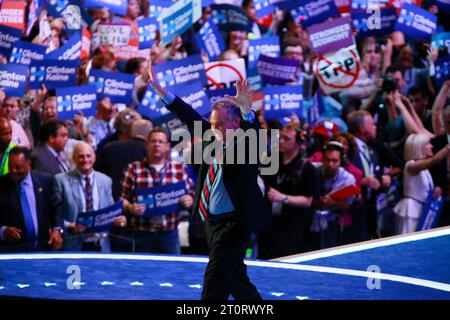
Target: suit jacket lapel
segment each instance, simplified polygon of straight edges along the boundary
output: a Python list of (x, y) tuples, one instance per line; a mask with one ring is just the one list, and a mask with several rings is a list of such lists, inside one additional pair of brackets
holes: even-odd
[(75, 214), (79, 214), (78, 213), (83, 211), (83, 202), (82, 197), (84, 196), (80, 190), (81, 189), (82, 190), (81, 180), (80, 179), (79, 175), (75, 172), (70, 172), (68, 176), (69, 178), (69, 184), (71, 188), (72, 195), (77, 207)]

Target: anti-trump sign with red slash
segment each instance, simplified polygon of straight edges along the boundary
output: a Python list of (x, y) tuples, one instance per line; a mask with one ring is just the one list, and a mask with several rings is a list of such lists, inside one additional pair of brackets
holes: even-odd
[(361, 69), (361, 65), (358, 53), (355, 46), (341, 49), (334, 53), (325, 55), (320, 55), (318, 59), (314, 62), (314, 72), (319, 82), (321, 87), (325, 94), (335, 93), (351, 87), (357, 80)]
[(327, 21), (320, 24), (316, 24), (308, 28), (309, 39), (313, 50), (319, 54), (324, 54), (336, 51), (342, 48), (348, 47), (354, 44), (354, 39), (352, 33), (352, 22), (350, 17), (344, 17)]

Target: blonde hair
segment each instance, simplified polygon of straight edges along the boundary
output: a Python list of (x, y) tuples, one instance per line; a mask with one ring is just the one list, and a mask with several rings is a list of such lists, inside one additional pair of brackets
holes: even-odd
[(404, 157), (405, 161), (415, 160), (427, 158), (426, 157), (424, 153), (423, 150), (424, 145), (430, 141), (430, 136), (426, 134), (422, 133), (418, 133), (420, 134), (413, 134), (409, 135), (405, 143), (404, 150)]

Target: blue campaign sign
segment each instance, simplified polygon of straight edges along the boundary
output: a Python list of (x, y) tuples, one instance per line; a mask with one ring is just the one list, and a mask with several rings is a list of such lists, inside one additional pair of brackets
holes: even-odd
[(69, 40), (63, 45), (59, 48), (49, 53), (45, 57), (46, 59), (65, 60), (80, 60), (82, 41), (81, 32), (75, 32)]
[(310, 26), (314, 24), (320, 23), (331, 17), (339, 16), (339, 12), (334, 0), (309, 0), (305, 1), (301, 1), (299, 6), (290, 10), (291, 13), (295, 20), (300, 20), (302, 25), (306, 27)]
[(419, 221), (416, 228), (416, 231), (420, 231), (430, 229), (437, 227), (439, 220), (440, 215), (444, 206), (445, 200), (445, 196), (441, 196), (435, 200), (433, 198), (434, 190), (432, 187), (428, 194), (427, 200), (424, 205)]
[(23, 41), (17, 41), (14, 45), (9, 60), (10, 63), (14, 63), (18, 64), (29, 65), (33, 61), (39, 61), (44, 59), (45, 54), (47, 47)]
[(156, 18), (144, 18), (138, 20), (138, 24), (139, 44), (139, 49), (143, 49), (150, 48), (153, 44), (155, 42), (156, 36), (156, 32), (158, 29), (158, 24)]
[(163, 10), (168, 8), (173, 5), (173, 2), (172, 1), (160, 0), (152, 0), (150, 1), (149, 10), (149, 18), (157, 18), (162, 14)]
[(450, 79), (450, 55), (448, 55), (435, 61), (435, 79), (436, 85), (438, 88), (442, 87), (442, 86), (445, 81)]
[(128, 1), (129, 0), (86, 0), (84, 4), (86, 8), (101, 8), (105, 7), (109, 9), (110, 12), (120, 15), (125, 16), (127, 11)]
[(249, 40), (248, 64), (249, 68), (253, 68), (255, 66), (258, 59), (261, 54), (272, 57), (280, 57), (280, 48), (279, 39), (278, 35), (273, 37), (266, 37), (258, 39), (253, 39)]
[(232, 88), (228, 88), (209, 90), (208, 89), (207, 94), (209, 98), (210, 104), (212, 106), (217, 102), (224, 99), (224, 95), (236, 96), (236, 87), (230, 87)]
[(444, 33), (439, 33), (432, 36), (432, 40), (431, 42), (432, 46), (436, 48), (443, 47), (447, 47), (449, 52), (450, 52), (450, 32), (442, 32)]
[(204, 86), (207, 82), (206, 73), (205, 73), (203, 61), (201, 59), (200, 55), (194, 55), (183, 59), (156, 65), (154, 69), (156, 74), (157, 78), (163, 87), (165, 87), (189, 82), (195, 80), (199, 80)]
[(406, 35), (414, 39), (427, 41), (431, 39), (432, 34), (436, 32), (437, 26), (437, 17), (426, 10), (414, 5), (404, 3), (402, 8), (396, 24), (394, 28), (397, 31), (401, 31)]
[(95, 115), (96, 111), (97, 104), (97, 100), (96, 87), (93, 85), (86, 85), (82, 86), (63, 88), (56, 89), (57, 105), (57, 109), (58, 119), (63, 120), (72, 120), (74, 116), (82, 113), (86, 117)]
[(53, 18), (63, 18), (69, 33), (70, 34), (85, 27), (87, 27), (91, 24), (92, 20), (90, 16), (85, 9), (84, 5), (82, 4), (81, 0), (46, 0), (42, 1), (45, 8)]
[(179, 200), (181, 197), (187, 194), (186, 187), (186, 181), (181, 182), (172, 184), (158, 186), (151, 188), (142, 189), (138, 189), (134, 192), (137, 198), (137, 202), (141, 204), (146, 204), (147, 208), (143, 216), (148, 217), (164, 215), (171, 214), (178, 211), (180, 209)]
[(6, 96), (10, 96), (23, 97), (25, 94), (26, 85), (28, 69), (27, 66), (15, 64), (0, 64), (0, 87), (3, 88)]
[(1, 25), (0, 26), (0, 55), (1, 55), (8, 58), (10, 55), (13, 47), (15, 43), (21, 39), (22, 35), (22, 31), (18, 29), (13, 28)]
[(271, 1), (272, 0), (254, 0), (254, 4), (256, 16), (259, 18), (265, 17), (273, 12), (274, 12), (274, 6)]
[(181, 35), (192, 26), (196, 22), (193, 20), (194, 14), (194, 6), (193, 1), (185, 1), (181, 6), (178, 2), (174, 3), (172, 7), (167, 10), (162, 12), (162, 15), (159, 19), (160, 26), (161, 44), (164, 45), (169, 44), (177, 35)]
[(134, 85), (134, 75), (130, 74), (115, 72), (110, 72), (97, 69), (91, 69), (88, 79), (88, 83), (96, 85), (96, 92), (100, 100), (105, 97), (109, 97), (113, 103), (118, 103), (129, 104), (132, 100), (132, 93)]
[(252, 23), (240, 7), (235, 6), (226, 4), (222, 4), (218, 5), (211, 5), (212, 13), (212, 20), (214, 24), (218, 25), (220, 31), (225, 31), (239, 30), (244, 31), (251, 32), (252, 27)]
[(370, 11), (368, 12), (363, 11), (361, 12), (355, 12), (351, 13), (353, 28), (354, 26), (354, 30), (358, 31), (356, 38), (359, 40), (371, 36), (383, 36), (392, 33), (397, 17), (395, 8), (389, 8), (385, 9), (379, 9), (379, 17), (377, 14)]
[(30, 66), (29, 89), (40, 89), (43, 83), (49, 89), (59, 88), (60, 87), (75, 86), (76, 82), (77, 68), (79, 64), (78, 60), (63, 61), (59, 60), (48, 60), (47, 59), (40, 61), (32, 61)]
[(448, 0), (435, 0), (435, 4), (439, 9), (442, 12), (446, 12), (444, 13), (450, 14), (450, 1)]
[(106, 232), (113, 228), (113, 223), (114, 219), (122, 214), (123, 201), (120, 201), (108, 207), (99, 210), (87, 212), (78, 213), (76, 224), (86, 226), (85, 234), (91, 233), (95, 233)]
[(248, 70), (247, 71), (247, 79), (246, 79), (250, 86), (253, 91), (257, 92), (262, 90), (263, 86), (263, 81), (261, 76), (259, 73), (257, 68), (255, 67)]
[(297, 113), (301, 112), (303, 97), (303, 90), (302, 86), (298, 85), (290, 86), (283, 86), (269, 87), (263, 88), (264, 102), (264, 114), (267, 119), (280, 118), (291, 115), (293, 113)]
[(200, 48), (204, 50), (207, 54), (210, 60), (211, 61), (215, 61), (220, 54), (226, 49), (226, 46), (218, 28), (210, 19), (209, 21), (205, 22), (198, 32), (195, 37), (196, 41)]
[[(208, 97), (202, 85), (199, 81), (195, 81), (188, 84), (177, 85), (168, 87), (166, 89), (179, 97), (194, 108), (202, 116), (210, 112), (210, 105)], [(136, 110), (143, 115), (151, 119), (157, 119), (169, 113), (163, 102), (159, 98), (152, 88), (149, 86), (140, 104)]]

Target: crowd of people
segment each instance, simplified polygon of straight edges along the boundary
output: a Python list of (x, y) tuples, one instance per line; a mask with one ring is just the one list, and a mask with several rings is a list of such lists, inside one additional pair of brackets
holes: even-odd
[[(261, 128), (278, 130), (280, 166), (276, 174), (260, 176), (258, 182), (274, 220), (266, 230), (254, 234), (248, 244), (248, 256), (269, 259), (330, 247), (416, 231), (425, 208), (432, 200), (445, 199), (437, 226), (450, 226), (450, 79), (438, 87), (432, 73), (436, 59), (449, 56), (448, 47), (432, 47), (430, 42), (413, 40), (398, 30), (382, 37), (365, 37), (356, 41), (363, 69), (352, 87), (327, 95), (322, 91), (313, 68), (317, 54), (312, 50), (306, 29), (290, 12), (277, 9), (262, 20), (255, 15), (255, 0), (243, 0), (240, 7), (252, 24), (250, 31), (234, 30), (221, 33), (227, 46), (217, 60), (244, 59), (248, 65), (249, 40), (276, 35), (280, 39), (281, 57), (299, 61), (298, 75), (289, 85), (303, 86), (304, 108), (320, 98), (323, 106), (320, 116), (311, 123), (300, 111), (287, 119), (267, 119), (263, 107), (255, 112)], [(91, 69), (129, 73), (135, 76), (133, 98), (128, 105), (115, 104), (107, 97), (98, 100), (95, 116), (76, 115), (72, 120), (58, 120), (56, 91), (45, 87), (27, 90), (24, 97), (9, 96), (0, 88), (0, 247), (2, 251), (42, 251), (46, 250), (138, 252), (208, 254), (204, 225), (196, 213), (191, 216), (196, 177), (192, 167), (172, 149), (170, 132), (153, 125), (154, 119), (150, 119), (135, 111), (147, 89), (149, 64), (156, 65), (185, 58), (200, 53), (206, 63), (208, 58), (196, 43), (195, 33), (211, 18), (211, 7), (203, 6), (201, 18), (188, 30), (163, 47), (156, 41), (150, 49), (150, 59), (132, 58), (126, 61), (115, 58), (115, 46), (100, 45), (81, 61), (77, 80), (79, 85), (86, 84)], [(136, 200), (136, 189), (157, 187), (184, 181), (187, 192), (179, 201), (179, 210), (168, 215), (143, 217), (146, 206)], [(65, 20), (44, 11), (24, 29), (23, 40), (47, 46), (49, 52), (61, 47), (69, 38)], [(149, 1), (129, 0), (125, 17), (116, 15), (106, 8), (87, 9), (93, 23), (86, 27), (94, 34), (99, 23), (118, 22), (131, 25), (130, 41), (138, 36), (138, 21), (149, 14)], [(117, 216), (110, 232), (86, 234), (84, 225), (76, 224), (78, 213), (104, 208), (123, 200), (122, 215)], [(444, 31), (448, 31), (448, 15), (431, 1), (405, 1), (420, 6), (436, 16)], [(188, 243), (181, 243), (180, 222), (188, 222)], [(354, 187), (347, 197), (335, 197), (345, 187)], [(43, 27), (50, 27), (51, 36), (45, 39), (39, 37)], [(7, 63), (6, 57), (0, 57), (0, 63)], [(33, 1), (26, 1), (27, 9)]]

